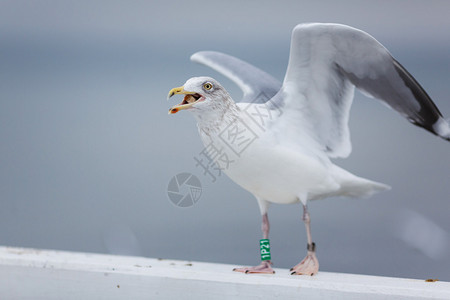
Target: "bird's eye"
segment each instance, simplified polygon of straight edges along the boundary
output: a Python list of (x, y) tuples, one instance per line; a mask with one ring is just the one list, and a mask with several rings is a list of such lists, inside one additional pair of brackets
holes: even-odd
[(211, 90), (213, 86), (211, 83), (207, 82), (203, 84), (203, 88), (206, 90)]

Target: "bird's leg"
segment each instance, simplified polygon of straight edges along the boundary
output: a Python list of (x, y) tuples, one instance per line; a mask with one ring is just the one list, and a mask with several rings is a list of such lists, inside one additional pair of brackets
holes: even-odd
[(292, 271), (291, 275), (310, 275), (312, 276), (318, 273), (319, 267), (319, 263), (317, 258), (315, 254), (315, 243), (312, 241), (310, 225), (310, 216), (306, 206), (304, 203), (303, 208), (303, 220), (305, 224), (307, 237), (307, 255), (300, 263), (293, 267), (290, 271)]
[[(262, 260), (260, 265), (252, 267), (250, 267), (234, 268), (233, 271), (247, 273), (245, 274), (252, 273), (267, 274), (271, 274), (275, 273), (271, 266), (272, 264), (270, 260)], [(269, 234), (270, 226), (267, 213), (264, 213), (262, 217), (262, 226), (261, 226), (263, 234), (263, 239), (268, 239)]]
[(263, 233), (263, 239), (268, 239), (269, 234), (270, 226), (268, 218), (268, 214), (266, 212), (264, 215), (263, 213), (262, 220), (261, 229)]

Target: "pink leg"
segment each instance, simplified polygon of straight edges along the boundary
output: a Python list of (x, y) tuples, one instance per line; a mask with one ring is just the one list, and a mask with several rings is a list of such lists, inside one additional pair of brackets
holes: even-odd
[(298, 264), (291, 269), (292, 272), (291, 275), (310, 275), (312, 276), (318, 273), (319, 267), (319, 263), (315, 254), (315, 243), (312, 242), (311, 232), (310, 225), (310, 216), (306, 205), (303, 205), (303, 220), (305, 224), (307, 236), (307, 256)]
[[(246, 273), (246, 274), (250, 273), (269, 274), (274, 274), (275, 272), (272, 268), (271, 266), (272, 264), (270, 260), (265, 260), (267, 261), (262, 261), (260, 265), (252, 267), (250, 267), (234, 268), (233, 271)], [(270, 227), (267, 213), (264, 213), (262, 217), (262, 227), (263, 237), (264, 239), (268, 239)]]

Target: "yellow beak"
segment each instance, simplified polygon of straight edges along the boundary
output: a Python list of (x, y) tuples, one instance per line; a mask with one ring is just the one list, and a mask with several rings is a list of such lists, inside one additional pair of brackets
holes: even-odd
[[(195, 92), (184, 91), (184, 86), (182, 86), (180, 87), (174, 88), (170, 90), (167, 99), (168, 99), (173, 96), (179, 94), (187, 95), (191, 95), (195, 94)], [(174, 114), (178, 112), (180, 110), (186, 109), (192, 106), (195, 102), (183, 104), (184, 100), (183, 102), (170, 108), (169, 110), (169, 114)]]

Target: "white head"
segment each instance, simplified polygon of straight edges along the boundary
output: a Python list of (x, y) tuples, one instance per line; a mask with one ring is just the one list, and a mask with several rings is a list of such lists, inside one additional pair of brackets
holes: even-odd
[(215, 79), (208, 77), (193, 77), (186, 81), (184, 85), (180, 87), (172, 89), (169, 93), (168, 98), (169, 98), (177, 94), (181, 94), (185, 95), (183, 101), (177, 105), (174, 106), (169, 109), (169, 114), (174, 114), (181, 110), (188, 110), (194, 113), (197, 117), (202, 118), (202, 115), (206, 114), (211, 117), (217, 113), (222, 114), (233, 102), (228, 93)]

